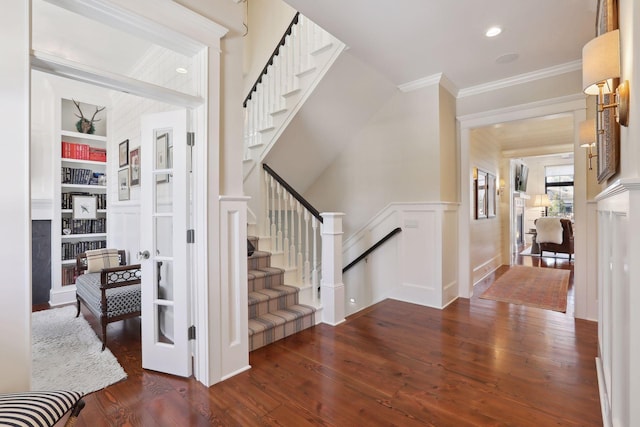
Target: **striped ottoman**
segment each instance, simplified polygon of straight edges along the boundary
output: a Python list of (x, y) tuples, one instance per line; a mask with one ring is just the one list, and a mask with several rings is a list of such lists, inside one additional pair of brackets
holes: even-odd
[(84, 402), (82, 399), (82, 393), (69, 391), (43, 391), (41, 392), (28, 392), (4, 394), (0, 394), (0, 426), (30, 427), (43, 426), (52, 426), (62, 418), (69, 410), (73, 409), (70, 418), (65, 425), (70, 426), (74, 424), (78, 414), (84, 406)]

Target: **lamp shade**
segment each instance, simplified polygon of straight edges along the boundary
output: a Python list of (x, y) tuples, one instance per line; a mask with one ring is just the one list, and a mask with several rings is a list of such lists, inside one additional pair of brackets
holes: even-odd
[(596, 95), (599, 93), (597, 84), (606, 82), (603, 88), (605, 94), (614, 91), (612, 79), (620, 77), (620, 63), (619, 30), (610, 31), (591, 40), (583, 48), (582, 59), (583, 89), (585, 94), (592, 95)]
[(547, 207), (551, 206), (550, 200), (547, 194), (538, 194), (533, 196), (531, 207)]
[(595, 118), (591, 118), (581, 122), (579, 125), (579, 138), (580, 146), (585, 148), (591, 146), (596, 140), (596, 127)]

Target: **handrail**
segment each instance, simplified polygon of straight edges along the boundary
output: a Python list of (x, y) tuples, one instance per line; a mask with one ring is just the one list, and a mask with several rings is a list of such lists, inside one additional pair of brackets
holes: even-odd
[(280, 184), (299, 202), (316, 218), (323, 224), (323, 219), (318, 210), (315, 208), (302, 196), (272, 169), (265, 163), (263, 163), (263, 169), (270, 175)]
[(292, 31), (293, 26), (297, 24), (299, 19), (299, 13), (297, 11), (287, 29), (276, 46), (274, 50), (266, 64), (259, 75), (256, 81), (249, 92), (243, 103), (243, 108), (245, 108), (248, 102), (251, 98), (254, 91), (256, 91), (257, 85), (261, 83), (263, 76), (267, 74), (267, 70), (269, 66), (273, 64), (273, 60), (279, 53), (280, 47), (284, 46), (286, 41), (286, 37), (290, 35)]
[(343, 274), (360, 261), (366, 257), (372, 252), (396, 234), (402, 231), (401, 227), (397, 227), (382, 238), (353, 261), (343, 268), (342, 271)]

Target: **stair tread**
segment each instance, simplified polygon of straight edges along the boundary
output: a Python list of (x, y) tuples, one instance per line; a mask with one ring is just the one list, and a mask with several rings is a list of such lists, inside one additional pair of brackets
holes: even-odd
[(285, 272), (285, 270), (281, 268), (275, 267), (259, 267), (261, 268), (254, 269), (250, 269), (249, 268), (248, 273), (250, 279), (252, 275), (255, 278), (264, 277), (264, 276), (280, 274)]
[(249, 304), (254, 304), (258, 303), (262, 301), (266, 301), (288, 295), (296, 294), (300, 289), (292, 286), (284, 285), (279, 285), (271, 288), (266, 288), (255, 291), (249, 292), (248, 295)]
[(268, 329), (276, 327), (285, 323), (295, 321), (305, 316), (311, 315), (315, 313), (316, 309), (313, 307), (301, 304), (296, 304), (283, 309), (268, 313), (249, 320), (249, 336), (259, 333)]

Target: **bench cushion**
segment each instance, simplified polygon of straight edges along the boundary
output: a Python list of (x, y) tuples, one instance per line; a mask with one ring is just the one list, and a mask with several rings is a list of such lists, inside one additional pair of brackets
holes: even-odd
[(19, 426), (31, 427), (34, 426), (52, 426), (62, 418), (82, 397), (82, 393), (69, 391), (52, 391), (48, 392), (31, 392), (0, 394), (0, 425)]
[[(141, 288), (139, 283), (135, 285), (125, 286), (106, 290), (107, 300), (107, 316), (108, 318), (141, 311)], [(101, 310), (101, 292), (100, 273), (86, 273), (77, 277), (76, 282), (76, 291), (81, 298), (86, 302), (88, 307), (97, 318), (102, 317)]]

